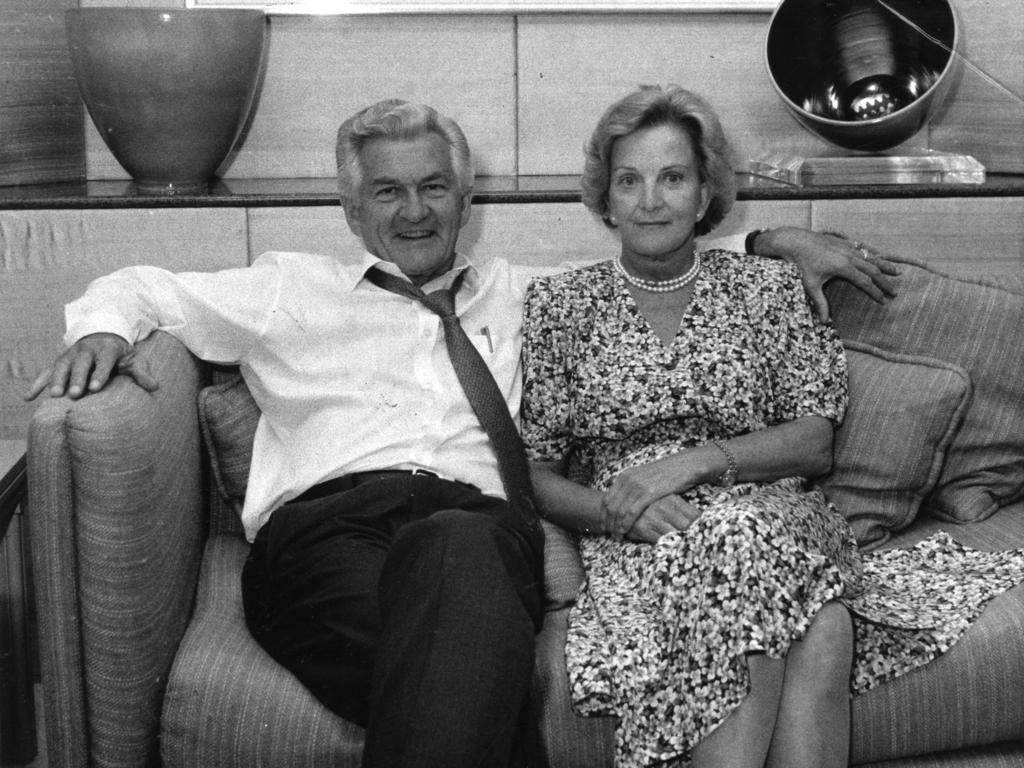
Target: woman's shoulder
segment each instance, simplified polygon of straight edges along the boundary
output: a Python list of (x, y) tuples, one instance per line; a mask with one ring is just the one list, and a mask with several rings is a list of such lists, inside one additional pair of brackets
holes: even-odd
[(762, 296), (772, 293), (785, 292), (800, 284), (800, 271), (796, 266), (786, 261), (724, 250), (710, 250), (701, 253), (707, 272), (723, 286), (732, 286), (739, 290), (745, 289), (752, 290)]
[(606, 261), (573, 268), (558, 273), (534, 277), (529, 284), (528, 294), (553, 298), (562, 297), (584, 296), (593, 293), (606, 283), (612, 276), (611, 261)]

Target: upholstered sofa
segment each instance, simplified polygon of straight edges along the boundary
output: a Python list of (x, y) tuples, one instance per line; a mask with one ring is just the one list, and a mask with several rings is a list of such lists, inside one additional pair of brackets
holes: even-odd
[[(237, 373), (199, 363), (173, 338), (159, 332), (138, 347), (162, 386), (152, 395), (119, 378), (103, 392), (75, 402), (60, 398), (43, 402), (32, 421), (29, 444), (29, 513), (38, 605), (47, 749), (51, 766), (299, 767), (359, 765), (361, 729), (334, 716), (259, 648), (244, 628), (238, 578), (247, 549), (237, 518), (258, 411)], [(975, 548), (1024, 547), (1024, 284), (999, 287), (949, 279), (918, 265), (905, 263), (896, 300), (881, 308), (844, 283), (829, 286), (836, 325), (849, 350), (852, 400), (849, 416), (837, 435), (835, 470), (823, 483), (867, 547), (908, 546), (940, 529)], [(958, 644), (936, 662), (853, 699), (852, 764), (883, 768), (1024, 767), (1024, 585), (995, 598)], [(582, 576), (573, 538), (548, 525), (547, 564), (549, 611), (538, 645), (534, 695), (551, 766), (611, 767), (612, 721), (576, 717), (568, 703), (563, 648), (567, 614)]]

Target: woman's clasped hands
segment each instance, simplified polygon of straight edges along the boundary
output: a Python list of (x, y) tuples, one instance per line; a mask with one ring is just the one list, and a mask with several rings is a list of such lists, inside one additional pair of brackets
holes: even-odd
[(601, 504), (604, 528), (609, 535), (618, 540), (625, 538), (653, 543), (666, 533), (684, 530), (700, 516), (700, 510), (682, 498), (679, 494), (697, 483), (686, 478), (693, 476), (683, 452), (622, 471), (602, 496)]

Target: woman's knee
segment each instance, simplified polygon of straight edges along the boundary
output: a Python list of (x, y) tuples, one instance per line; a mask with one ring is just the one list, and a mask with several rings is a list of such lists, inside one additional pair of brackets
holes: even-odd
[(817, 613), (806, 636), (793, 647), (788, 665), (788, 673), (793, 673), (825, 691), (833, 689), (847, 692), (853, 652), (853, 630), (851, 617), (847, 609), (838, 601), (830, 601)]
[(842, 603), (833, 600), (826, 603), (816, 615), (812, 623), (811, 632), (815, 634), (817, 643), (846, 658), (851, 656), (853, 643), (853, 630), (852, 619), (848, 610)]

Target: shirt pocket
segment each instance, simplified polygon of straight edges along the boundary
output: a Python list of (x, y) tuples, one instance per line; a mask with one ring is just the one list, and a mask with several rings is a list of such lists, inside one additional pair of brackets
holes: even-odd
[(510, 360), (518, 359), (521, 345), (521, 324), (508, 321), (482, 325), (476, 324), (464, 328), (471, 341), (481, 356), (489, 365)]

